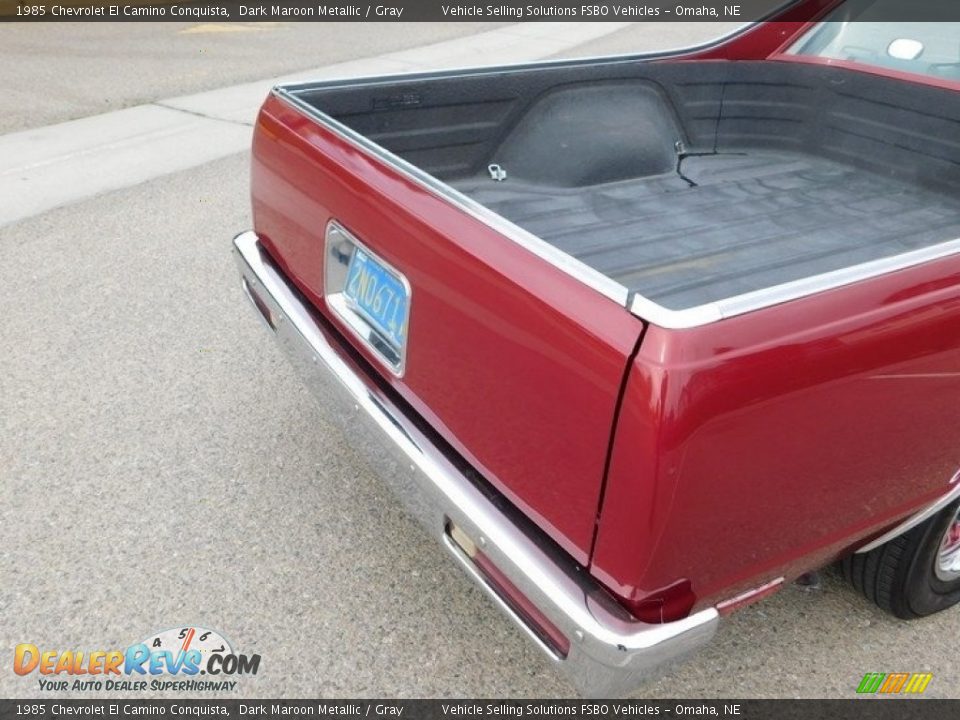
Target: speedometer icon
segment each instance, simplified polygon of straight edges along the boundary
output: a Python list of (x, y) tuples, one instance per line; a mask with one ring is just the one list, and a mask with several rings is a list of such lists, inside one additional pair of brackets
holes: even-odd
[(218, 654), (229, 655), (234, 653), (227, 640), (216, 631), (197, 626), (189, 626), (169, 629), (151, 636), (143, 641), (152, 652), (161, 651), (170, 651), (174, 656), (193, 650), (199, 651), (203, 660), (199, 665), (203, 667), (209, 655)]

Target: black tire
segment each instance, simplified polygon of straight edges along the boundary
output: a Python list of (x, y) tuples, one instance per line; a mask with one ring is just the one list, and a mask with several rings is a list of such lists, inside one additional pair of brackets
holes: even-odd
[(911, 619), (927, 616), (948, 608), (960, 602), (960, 577), (947, 581), (940, 579), (935, 571), (938, 554), (944, 535), (957, 513), (958, 503), (954, 503), (906, 533), (866, 553), (848, 556), (841, 562), (844, 577), (870, 601), (901, 619)]

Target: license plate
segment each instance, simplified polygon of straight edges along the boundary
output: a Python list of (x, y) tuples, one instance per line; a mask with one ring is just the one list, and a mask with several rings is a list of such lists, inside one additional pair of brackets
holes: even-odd
[(410, 295), (409, 286), (403, 278), (362, 248), (355, 247), (348, 270), (343, 293), (352, 307), (366, 318), (372, 326), (393, 349), (402, 357), (405, 344), (409, 313)]

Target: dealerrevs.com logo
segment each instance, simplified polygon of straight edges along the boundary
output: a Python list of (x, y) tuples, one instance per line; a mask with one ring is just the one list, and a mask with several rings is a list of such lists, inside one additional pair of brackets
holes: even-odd
[(15, 647), (13, 668), (15, 673), (22, 676), (36, 675), (40, 691), (174, 691), (185, 692), (233, 690), (237, 684), (236, 676), (257, 675), (261, 656), (236, 653), (224, 637), (217, 632), (198, 627), (182, 627), (163, 631), (125, 649), (69, 650), (46, 649), (30, 643), (19, 644)]

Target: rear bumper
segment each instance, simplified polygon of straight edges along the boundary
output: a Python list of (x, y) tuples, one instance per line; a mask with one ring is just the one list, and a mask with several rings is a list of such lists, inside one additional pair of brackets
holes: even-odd
[[(629, 692), (664, 665), (708, 643), (716, 629), (719, 614), (712, 607), (675, 622), (655, 625), (636, 622), (571, 560), (543, 540), (529, 521), (491, 498), (466, 476), (460, 464), (450, 457), (399, 408), (397, 403), (350, 358), (313, 310), (307, 307), (266, 254), (254, 233), (248, 231), (234, 238), (234, 250), (246, 293), (275, 334), (278, 343), (320, 401), (321, 407), (337, 424), (349, 427), (351, 445), (377, 461), (372, 464), (400, 499), (494, 602), (534, 641), (585, 696), (618, 696)], [(536, 627), (537, 617), (566, 640), (562, 650), (545, 638), (542, 625)], [(450, 535), (454, 525), (456, 538), (469, 537), (483, 556), (482, 564)], [(505, 596), (503, 579), (527, 601), (518, 603)], [(483, 569), (493, 564), (502, 582), (498, 583)]]

